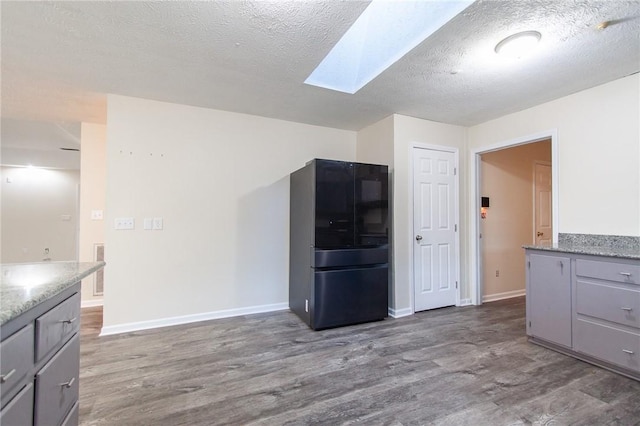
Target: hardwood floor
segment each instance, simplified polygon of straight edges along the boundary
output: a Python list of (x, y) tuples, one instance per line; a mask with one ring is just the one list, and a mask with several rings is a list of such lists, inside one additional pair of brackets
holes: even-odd
[(524, 323), (524, 297), (485, 304), (480, 307), (448, 308), (425, 312), (404, 318), (316, 332), (310, 330), (290, 312), (260, 314), (99, 338), (102, 308), (90, 308), (82, 311), (81, 340), (80, 417), (81, 425), (306, 425), (310, 424), (433, 425), (640, 425), (640, 383), (526, 342)]

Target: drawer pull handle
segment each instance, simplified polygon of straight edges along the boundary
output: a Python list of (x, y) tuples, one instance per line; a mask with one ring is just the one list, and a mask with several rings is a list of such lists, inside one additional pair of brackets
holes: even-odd
[(0, 383), (5, 383), (16, 371), (16, 369), (12, 369), (10, 372), (5, 375), (1, 375), (0, 378)]
[(76, 321), (77, 319), (77, 317), (75, 317), (73, 318), (59, 321), (62, 323), (65, 324), (70, 324)]
[(634, 354), (634, 352), (630, 350), (626, 349), (622, 349), (622, 351), (628, 354)]
[(621, 310), (625, 311), (630, 312), (633, 310), (631, 307), (621, 307)]
[(626, 277), (630, 277), (632, 274), (628, 272), (619, 272), (620, 275), (622, 275)]
[(69, 382), (61, 383), (60, 386), (63, 387), (70, 388), (73, 384), (75, 381), (75, 377), (68, 381)]

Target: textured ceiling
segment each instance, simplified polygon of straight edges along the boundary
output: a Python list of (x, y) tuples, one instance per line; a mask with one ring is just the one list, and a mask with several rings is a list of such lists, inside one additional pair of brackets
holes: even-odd
[[(325, 1), (91, 2), (1, 2), (2, 118), (65, 122), (106, 122), (105, 94), (110, 93), (246, 113), (330, 127), (358, 130), (393, 113), (460, 125), (473, 125), (640, 71), (640, 1), (574, 1), (568, 0), (478, 1), (353, 96), (302, 84), (305, 79), (367, 5), (366, 1)], [(497, 42), (514, 32), (533, 29), (542, 32), (542, 42), (533, 56), (514, 62), (500, 62), (492, 50)], [(604, 31), (596, 28), (601, 21), (612, 21)]]

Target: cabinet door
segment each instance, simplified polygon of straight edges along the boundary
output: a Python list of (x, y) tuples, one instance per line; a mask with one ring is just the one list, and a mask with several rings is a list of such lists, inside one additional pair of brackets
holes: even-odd
[(79, 358), (80, 352), (79, 347), (80, 339), (77, 333), (67, 344), (54, 355), (51, 359), (36, 375), (35, 413), (33, 422), (38, 426), (59, 425), (78, 399), (79, 393)]
[(528, 306), (530, 311), (528, 317), (530, 335), (554, 343), (568, 347), (572, 347), (571, 324), (571, 275), (570, 270), (571, 264), (569, 258), (549, 255), (530, 254), (528, 258), (529, 263), (528, 298), (529, 296)]
[(4, 426), (31, 426), (33, 423), (33, 412), (34, 392), (33, 383), (28, 383), (7, 405), (0, 413), (0, 424)]

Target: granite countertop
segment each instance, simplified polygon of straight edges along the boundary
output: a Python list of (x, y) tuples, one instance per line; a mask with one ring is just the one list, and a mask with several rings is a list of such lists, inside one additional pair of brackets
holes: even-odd
[(615, 247), (582, 245), (569, 243), (559, 243), (552, 245), (524, 245), (523, 248), (528, 249), (542, 250), (549, 251), (570, 253), (602, 256), (632, 259), (640, 259), (640, 251), (632, 247)]
[(84, 262), (66, 261), (64, 262), (48, 262), (5, 264), (1, 264), (0, 299), (0, 325), (4, 324), (40, 303), (70, 287), (77, 282), (104, 267), (105, 262)]

